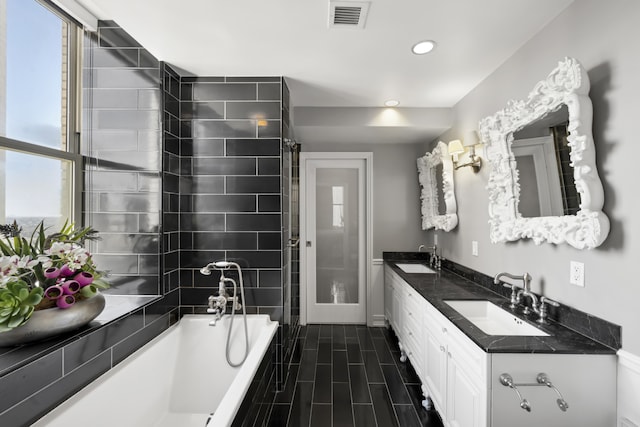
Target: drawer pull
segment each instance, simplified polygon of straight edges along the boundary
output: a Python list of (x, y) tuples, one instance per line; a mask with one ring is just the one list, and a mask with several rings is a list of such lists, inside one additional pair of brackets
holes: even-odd
[(447, 333), (447, 328), (446, 327), (442, 327), (442, 331), (443, 333)]

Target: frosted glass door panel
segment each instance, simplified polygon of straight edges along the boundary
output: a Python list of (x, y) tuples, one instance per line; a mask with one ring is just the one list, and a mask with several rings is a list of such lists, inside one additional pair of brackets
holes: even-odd
[(366, 323), (366, 209), (365, 201), (366, 191), (365, 160), (354, 158), (322, 158), (321, 155), (330, 155), (330, 153), (312, 153), (317, 157), (304, 159), (304, 185), (305, 227), (303, 253), (305, 268), (305, 278), (306, 322), (311, 323)]
[(317, 170), (316, 181), (316, 302), (334, 304), (357, 304), (359, 300), (359, 244), (358, 169), (342, 169), (324, 168)]

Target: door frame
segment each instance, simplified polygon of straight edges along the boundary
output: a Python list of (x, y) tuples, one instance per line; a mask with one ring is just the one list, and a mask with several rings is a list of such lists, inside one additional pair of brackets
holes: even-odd
[(307, 253), (306, 249), (307, 233), (306, 215), (307, 211), (306, 189), (307, 181), (307, 160), (364, 160), (365, 168), (364, 174), (365, 180), (365, 199), (364, 203), (365, 209), (365, 285), (366, 295), (365, 299), (366, 325), (373, 326), (372, 298), (372, 205), (373, 152), (300, 152), (300, 185), (299, 189), (300, 199), (300, 242), (299, 246), (300, 256), (300, 325), (307, 325)]

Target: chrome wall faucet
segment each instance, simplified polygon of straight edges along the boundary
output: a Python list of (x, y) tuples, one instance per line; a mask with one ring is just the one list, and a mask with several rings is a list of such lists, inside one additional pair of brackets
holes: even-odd
[(522, 280), (523, 286), (519, 291), (516, 284), (505, 283), (502, 285), (511, 289), (510, 308), (513, 309), (520, 303), (523, 297), (529, 297), (531, 300), (531, 310), (525, 305), (523, 313), (528, 315), (532, 310), (536, 313), (539, 313), (538, 306), (538, 301), (536, 295), (531, 292), (530, 285), (532, 277), (527, 271), (522, 275), (515, 275), (505, 272), (496, 274), (494, 278), (494, 284), (499, 284), (502, 277), (506, 277), (515, 280)]

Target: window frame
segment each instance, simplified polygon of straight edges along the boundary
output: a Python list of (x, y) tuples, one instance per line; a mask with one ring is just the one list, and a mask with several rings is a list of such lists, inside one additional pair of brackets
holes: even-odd
[(80, 139), (80, 133), (82, 102), (81, 98), (82, 50), (83, 28), (77, 21), (62, 11), (55, 5), (46, 0), (34, 0), (66, 23), (67, 27), (67, 79), (66, 96), (67, 100), (66, 107), (66, 150), (58, 149), (10, 138), (0, 135), (0, 148), (30, 155), (50, 158), (56, 160), (70, 161), (72, 165), (72, 174), (70, 188), (70, 212), (72, 217), (68, 218), (69, 222), (79, 225), (83, 225), (82, 207), (83, 177), (83, 158), (81, 154)]

